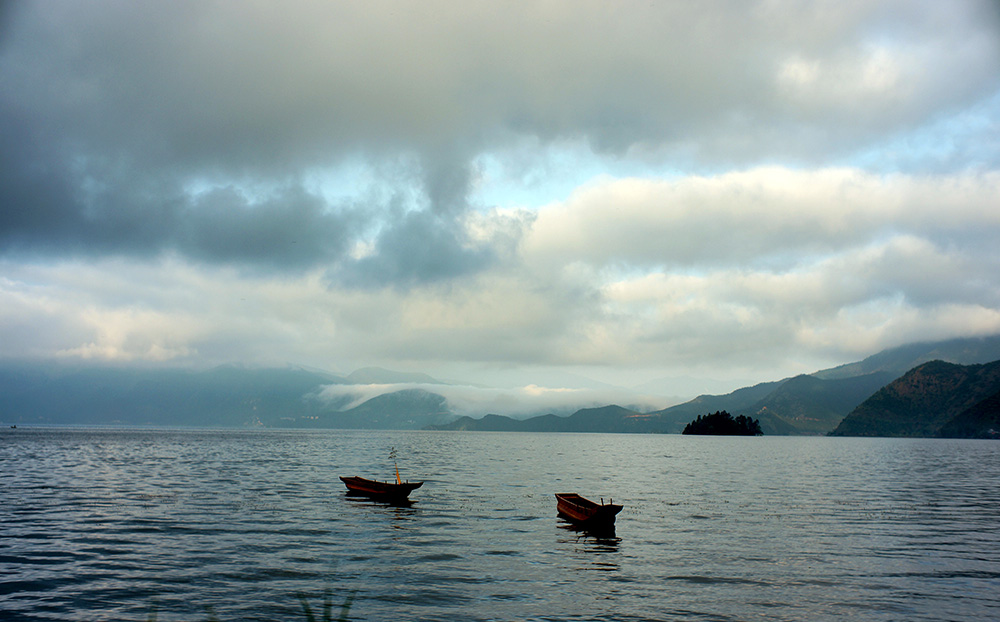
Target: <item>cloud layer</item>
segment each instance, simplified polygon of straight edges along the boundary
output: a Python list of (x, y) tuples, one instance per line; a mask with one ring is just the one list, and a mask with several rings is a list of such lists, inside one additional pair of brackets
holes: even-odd
[(0, 355), (197, 364), (227, 361), (298, 362), (330, 367), (376, 364), (470, 372), (519, 366), (634, 369), (650, 375), (685, 371), (762, 379), (852, 359), (904, 341), (1000, 332), (1000, 208), (1000, 10), (991, 2), (522, 3), (294, 3), (122, 3), (13, 3), (0, 19)]

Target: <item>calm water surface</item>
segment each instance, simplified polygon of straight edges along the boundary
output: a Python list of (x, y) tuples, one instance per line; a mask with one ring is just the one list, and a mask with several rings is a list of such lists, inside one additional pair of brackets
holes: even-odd
[[(319, 617), (328, 593), (335, 619), (349, 596), (351, 620), (841, 620), (1000, 620), (1000, 443), (991, 441), (818, 438), (736, 438), (635, 435), (416, 432), (4, 429), (0, 436), (0, 620), (306, 620), (302, 598)], [(597, 538), (571, 531), (556, 518), (554, 492), (575, 492), (624, 504), (614, 537)], [(347, 497), (337, 475), (391, 477), (389, 452), (395, 446), (404, 478), (425, 480), (411, 507), (393, 507)]]

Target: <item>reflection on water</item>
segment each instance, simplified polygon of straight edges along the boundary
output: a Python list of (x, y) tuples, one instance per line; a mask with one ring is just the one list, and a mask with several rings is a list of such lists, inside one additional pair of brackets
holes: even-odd
[(398, 508), (412, 508), (416, 501), (409, 499), (388, 498), (378, 497), (372, 497), (359, 493), (349, 491), (343, 494), (346, 501), (352, 503), (364, 504), (368, 505)]
[[(21, 428), (0, 432), (0, 617), (4, 620), (146, 620), (154, 602), (157, 620), (254, 620), (303, 619), (299, 594), (316, 604), (329, 591), (335, 604), (354, 594), (350, 619), (379, 620), (835, 620), (859, 616), (867, 620), (1000, 620), (1000, 520), (1000, 443), (983, 441), (880, 439), (717, 438), (642, 435), (299, 431), (42, 430)], [(383, 469), (389, 447), (397, 448), (400, 467), (426, 481), (415, 497), (398, 504), (347, 495), (335, 473)], [(570, 490), (612, 497), (624, 505), (612, 532), (583, 531), (557, 518), (553, 492)]]
[(592, 540), (599, 543), (616, 545), (621, 540), (616, 535), (616, 529), (614, 525), (593, 527), (583, 526), (558, 516), (558, 526), (559, 528), (576, 534), (576, 540)]
[(408, 499), (395, 499), (373, 498), (348, 492), (343, 494), (345, 503), (368, 509), (391, 520), (391, 526), (395, 529), (409, 529), (410, 523), (417, 517), (418, 512), (415, 506), (415, 501)]

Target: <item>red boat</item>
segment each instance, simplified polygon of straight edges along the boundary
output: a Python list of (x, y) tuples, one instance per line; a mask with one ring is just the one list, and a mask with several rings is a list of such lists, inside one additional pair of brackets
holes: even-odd
[(616, 516), (624, 506), (612, 504), (596, 503), (575, 493), (556, 493), (558, 514), (584, 528), (613, 527)]
[(356, 494), (376, 498), (405, 500), (412, 491), (422, 486), (423, 482), (400, 482), (394, 483), (371, 480), (355, 476), (346, 477), (342, 476), (340, 478), (348, 488), (349, 494)]

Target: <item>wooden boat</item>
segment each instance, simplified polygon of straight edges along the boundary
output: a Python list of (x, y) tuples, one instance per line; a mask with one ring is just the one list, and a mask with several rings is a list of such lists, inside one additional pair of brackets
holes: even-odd
[(348, 489), (349, 494), (356, 494), (375, 498), (399, 500), (406, 499), (412, 491), (422, 486), (423, 482), (400, 482), (394, 483), (371, 480), (355, 476), (346, 477), (339, 476)]
[(612, 504), (596, 503), (575, 493), (556, 493), (558, 514), (581, 527), (594, 529), (613, 527), (616, 516), (624, 506)]

